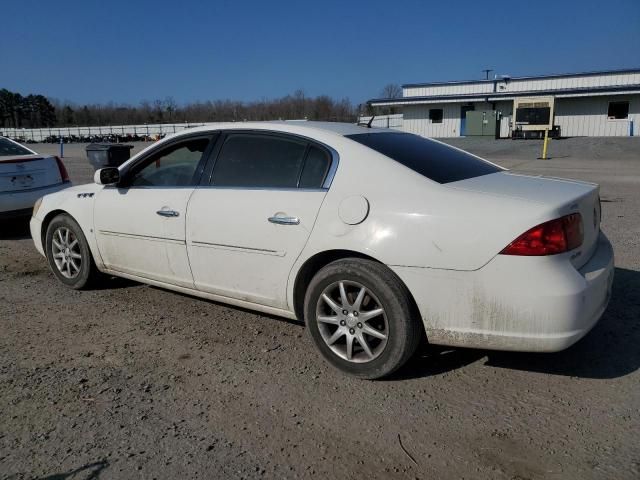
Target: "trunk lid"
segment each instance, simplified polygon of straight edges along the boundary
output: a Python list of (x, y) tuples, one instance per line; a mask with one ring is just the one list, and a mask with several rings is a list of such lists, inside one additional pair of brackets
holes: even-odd
[(61, 183), (62, 178), (55, 158), (50, 156), (32, 155), (26, 155), (22, 156), (0, 157), (0, 192), (15, 192), (40, 188)]
[[(589, 259), (595, 250), (600, 229), (601, 212), (599, 194), (599, 188), (597, 184), (587, 182), (549, 177), (518, 174), (505, 171), (451, 183), (446, 185), (447, 187), (488, 194), (495, 196), (509, 198), (516, 198), (540, 205), (541, 209), (552, 212), (555, 218), (577, 212), (581, 214), (584, 233), (583, 242), (581, 246), (569, 252), (572, 264), (577, 268), (582, 267)], [(533, 224), (529, 227), (537, 226)]]

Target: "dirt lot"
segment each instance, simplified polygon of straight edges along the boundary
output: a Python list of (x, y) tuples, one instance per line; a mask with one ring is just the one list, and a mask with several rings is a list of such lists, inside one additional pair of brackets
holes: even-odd
[[(616, 278), (610, 307), (597, 327), (572, 349), (556, 354), (517, 354), (458, 349), (427, 348), (393, 379), (376, 382), (354, 380), (333, 370), (320, 359), (300, 324), (124, 281), (113, 280), (107, 288), (86, 292), (70, 291), (57, 282), (31, 244), (24, 223), (0, 224), (0, 478), (80, 479), (85, 478), (360, 478), (635, 479), (640, 477), (640, 324), (640, 139), (572, 139), (550, 142), (551, 161), (539, 161), (540, 142), (458, 139), (452, 142), (516, 170), (596, 181), (602, 184), (603, 227), (616, 248)], [(83, 158), (83, 146), (68, 145), (66, 162), (75, 183), (90, 180), (91, 170)], [(35, 145), (40, 152), (55, 152), (55, 145)]]

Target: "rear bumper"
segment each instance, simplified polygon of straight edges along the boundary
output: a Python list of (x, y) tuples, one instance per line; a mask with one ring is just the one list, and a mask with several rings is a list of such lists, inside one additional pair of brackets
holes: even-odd
[(7, 211), (0, 211), (0, 220), (7, 220), (17, 218), (25, 218), (29, 217), (32, 213), (33, 208), (26, 208), (24, 209), (15, 210)]
[(421, 312), (430, 343), (455, 346), (517, 351), (550, 352), (563, 350), (576, 342), (590, 331), (600, 318), (608, 305), (613, 281), (614, 263), (613, 249), (604, 234), (600, 233), (596, 249), (589, 261), (577, 271), (567, 256), (531, 257), (498, 256), (482, 269), (474, 272), (460, 272), (394, 267), (395, 271), (405, 282), (414, 296)]
[(72, 182), (65, 182), (57, 184), (33, 189), (10, 192), (0, 192), (0, 216), (22, 216), (26, 211), (26, 217), (32, 213), (28, 210), (32, 209), (37, 199), (51, 193), (54, 193), (72, 186)]

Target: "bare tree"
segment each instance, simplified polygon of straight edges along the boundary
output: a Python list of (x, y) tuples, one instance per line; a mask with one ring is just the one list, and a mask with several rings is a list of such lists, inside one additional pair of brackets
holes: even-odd
[(396, 84), (390, 83), (385, 86), (381, 91), (381, 98), (386, 98), (390, 99), (401, 98), (403, 94), (402, 88)]

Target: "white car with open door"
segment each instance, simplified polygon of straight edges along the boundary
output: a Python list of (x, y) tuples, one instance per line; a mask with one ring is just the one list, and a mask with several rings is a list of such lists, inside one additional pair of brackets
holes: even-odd
[(41, 155), (12, 140), (0, 136), (0, 219), (30, 216), (36, 200), (46, 194), (55, 192), (71, 186), (65, 166), (59, 157), (47, 155)]
[(514, 174), (464, 151), (413, 134), (341, 124), (306, 122), (220, 124), (186, 131), (154, 144), (119, 167), (97, 170), (94, 183), (46, 196), (34, 211), (30, 229), (37, 249), (46, 256), (55, 275), (71, 288), (87, 288), (102, 272), (222, 302), (305, 321), (314, 342), (327, 361), (344, 371), (363, 378), (377, 378), (390, 374), (410, 358), (420, 341), (449, 345), (524, 351), (557, 351), (572, 345), (593, 327), (607, 306), (613, 278), (613, 251), (600, 228), (599, 188), (591, 183)]

